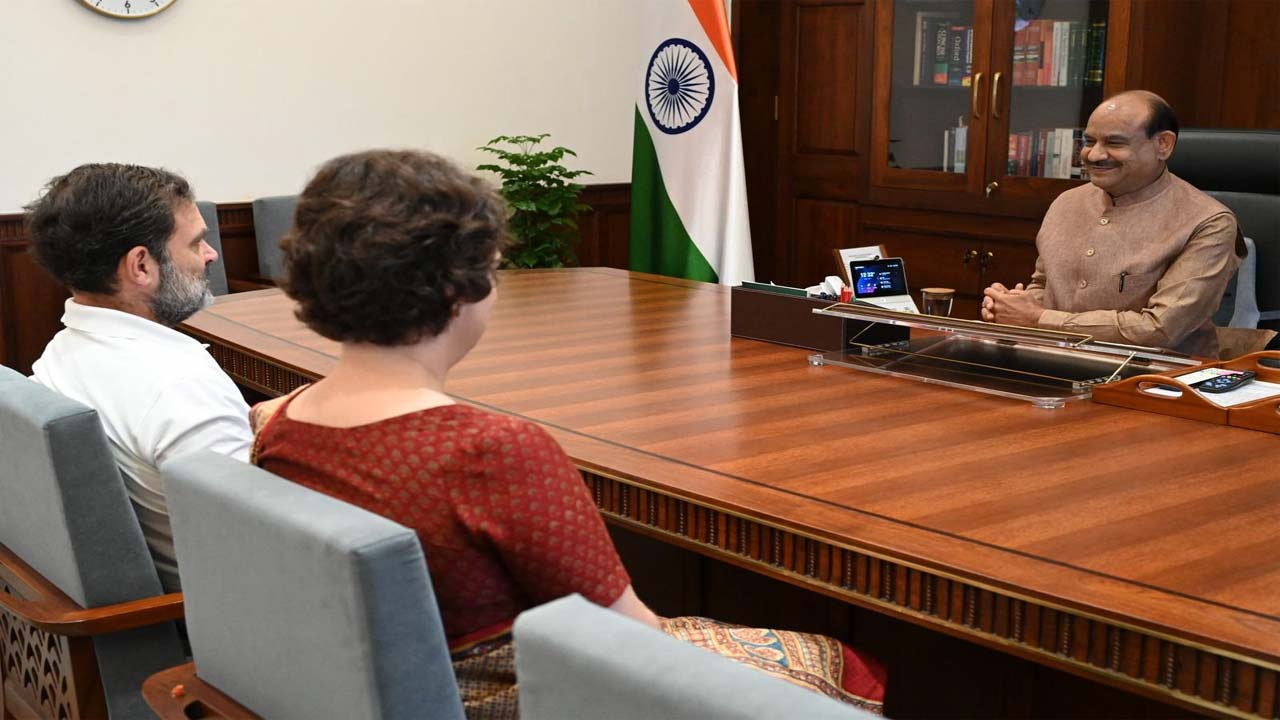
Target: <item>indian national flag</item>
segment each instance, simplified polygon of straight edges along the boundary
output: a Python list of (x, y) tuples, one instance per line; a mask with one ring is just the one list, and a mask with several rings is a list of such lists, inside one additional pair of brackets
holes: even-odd
[(741, 144), (736, 72), (723, 0), (650, 0), (646, 27), (640, 29), (643, 77), (637, 84), (632, 180), (630, 266), (634, 270), (732, 285), (754, 279)]

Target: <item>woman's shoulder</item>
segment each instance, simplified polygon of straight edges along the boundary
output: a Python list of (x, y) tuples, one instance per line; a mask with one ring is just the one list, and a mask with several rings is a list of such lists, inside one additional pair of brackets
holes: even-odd
[(524, 418), (497, 413), (465, 405), (450, 406), (449, 411), (436, 416), (437, 423), (422, 427), (419, 442), (429, 439), (432, 446), (450, 455), (454, 461), (487, 468), (495, 478), (503, 476), (502, 468), (521, 468), (521, 473), (527, 473), (530, 467), (546, 467), (548, 472), (568, 462), (563, 452), (552, 436), (539, 425)]
[(479, 439), (513, 442), (550, 440), (550, 436), (541, 426), (524, 418), (495, 412), (468, 405), (459, 404), (448, 406), (433, 417), (424, 416), (422, 421), (449, 426), (452, 431)]

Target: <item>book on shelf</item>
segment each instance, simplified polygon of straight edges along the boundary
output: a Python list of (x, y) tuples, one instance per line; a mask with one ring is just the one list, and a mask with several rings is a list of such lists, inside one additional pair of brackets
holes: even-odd
[(1071, 131), (1068, 127), (1064, 129), (1056, 129), (1053, 138), (1055, 146), (1055, 164), (1049, 169), (1052, 178), (1069, 178), (1071, 143)]
[(961, 86), (964, 73), (965, 35), (965, 27), (960, 25), (952, 25), (948, 30), (947, 85)]
[(1070, 175), (1072, 179), (1087, 179), (1087, 174), (1084, 170), (1081, 156), (1083, 147), (1083, 130), (1079, 128), (1072, 129), (1072, 147)]
[(1052, 21), (1038, 20), (1041, 35), (1037, 72), (1034, 84), (1040, 86), (1052, 86), (1056, 77), (1053, 73), (1054, 43), (1054, 30), (1056, 23)]
[(971, 86), (973, 27), (953, 24), (949, 29), (948, 42), (948, 67), (947, 84), (953, 86)]
[(964, 70), (961, 84), (964, 86), (971, 86), (972, 82), (972, 73), (974, 28), (971, 26), (965, 26), (964, 61)]
[(918, 11), (915, 15), (915, 49), (912, 68), (912, 84), (918, 86), (924, 85), (967, 86), (971, 84), (973, 29), (972, 25), (962, 24), (962, 19), (953, 12)]
[(958, 118), (957, 125), (944, 130), (943, 145), (942, 170), (946, 172), (965, 173), (967, 165), (967, 127), (964, 123), (965, 117)]
[[(1012, 83), (1017, 86), (1074, 87), (1101, 86), (1105, 73), (1106, 20), (1091, 21), (1036, 19), (1014, 33), (1012, 52)], [(912, 85), (970, 86), (972, 73), (974, 29), (954, 13), (925, 11), (915, 13), (915, 50), (912, 69)]]
[(952, 13), (921, 11), (916, 13), (915, 32), (916, 44), (913, 65), (913, 85), (933, 85), (933, 75), (935, 62), (934, 51), (934, 44), (938, 22), (944, 23), (949, 27), (953, 22), (955, 17)]
[(1011, 133), (1008, 148), (1007, 165), (1008, 175), (1029, 176), (1068, 179), (1080, 179), (1084, 177), (1079, 156), (1082, 145), (1082, 131), (1077, 128), (1045, 128)]
[(1084, 86), (1085, 40), (1088, 30), (1087, 25), (1082, 22), (1073, 22), (1070, 29), (1069, 47), (1067, 65), (1067, 74), (1070, 86)]
[(1055, 75), (1053, 85), (1064, 87), (1069, 85), (1068, 67), (1070, 31), (1075, 22), (1064, 22), (1060, 21), (1054, 23), (1054, 45), (1055, 49), (1054, 64)]
[(1074, 87), (1101, 85), (1104, 74), (1106, 21), (1087, 23), (1083, 21), (1038, 19), (1029, 22), (1024, 28), (1015, 31), (1012, 55), (1012, 84), (1019, 86)]
[(1047, 151), (1048, 145), (1048, 136), (1049, 130), (1045, 129), (1041, 129), (1032, 135), (1032, 157), (1029, 172), (1030, 175), (1039, 175), (1044, 171), (1049, 155)]
[(1026, 52), (1024, 54), (1024, 66), (1021, 85), (1036, 85), (1038, 81), (1039, 69), (1041, 65), (1042, 52), (1043, 48), (1042, 41), (1042, 29), (1039, 21), (1033, 21), (1028, 28)]
[(948, 49), (950, 24), (944, 19), (928, 21), (933, 28), (932, 45), (933, 49), (932, 80), (934, 85), (946, 85), (948, 80)]
[(1012, 52), (1012, 64), (1011, 81), (1013, 85), (1023, 85), (1022, 81), (1026, 59), (1025, 55), (1026, 53), (1027, 41), (1026, 37), (1027, 31), (1027, 27), (1015, 31)]
[(1102, 86), (1105, 73), (1107, 23), (1103, 21), (1094, 21), (1090, 23), (1088, 34), (1086, 57), (1086, 66), (1084, 74), (1085, 85), (1094, 86)]

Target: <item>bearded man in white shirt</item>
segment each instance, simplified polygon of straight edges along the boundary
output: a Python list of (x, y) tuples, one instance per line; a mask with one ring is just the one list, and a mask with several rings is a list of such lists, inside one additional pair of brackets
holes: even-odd
[(180, 589), (163, 483), (157, 468), (167, 459), (202, 447), (247, 461), (252, 441), (247, 405), (231, 379), (219, 368), (204, 346), (173, 328), (213, 301), (205, 272), (218, 255), (205, 241), (207, 230), (186, 179), (161, 169), (119, 164), (90, 164), (51, 181), (40, 198), (26, 208), (28, 228), (37, 261), (72, 292), (62, 319), (65, 328), (53, 338), (33, 367), (35, 381), (98, 411), (165, 590)]

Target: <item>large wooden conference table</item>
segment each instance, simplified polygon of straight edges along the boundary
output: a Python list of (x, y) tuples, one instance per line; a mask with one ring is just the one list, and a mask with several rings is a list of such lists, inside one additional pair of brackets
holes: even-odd
[[(610, 269), (503, 272), (489, 333), (452, 374), (448, 390), (461, 401), (526, 418), (547, 428), (577, 463), (606, 520), (801, 586), (1031, 659), (1212, 713), (1272, 718), (1280, 714), (1280, 437), (1080, 401), (1060, 410), (1035, 409), (1028, 403), (827, 366), (810, 367), (805, 350), (729, 337), (730, 294), (726, 288)], [(300, 325), (281, 292), (269, 290), (225, 296), (182, 328), (203, 341), (236, 382), (276, 395), (326, 375), (339, 348)]]

